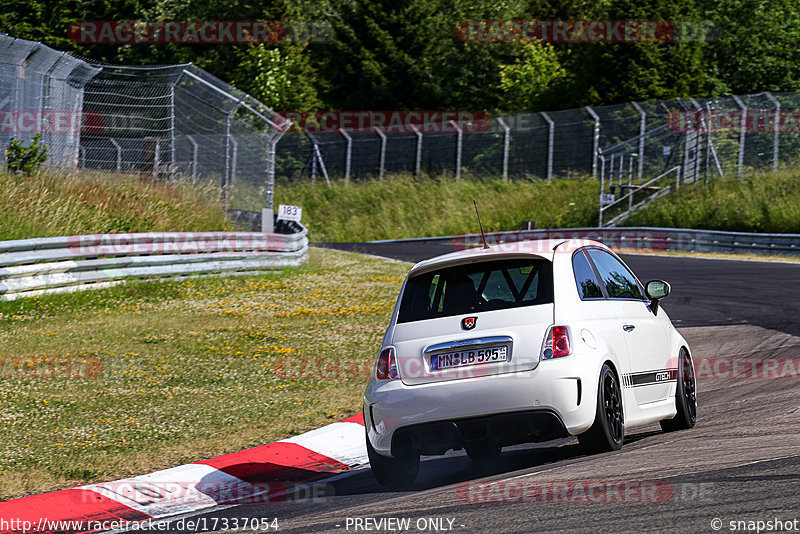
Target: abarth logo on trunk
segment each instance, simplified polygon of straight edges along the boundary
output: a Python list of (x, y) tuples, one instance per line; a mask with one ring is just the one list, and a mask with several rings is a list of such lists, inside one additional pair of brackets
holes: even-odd
[(461, 320), (461, 325), (462, 329), (467, 330), (469, 330), (474, 329), (477, 323), (477, 317), (466, 317)]

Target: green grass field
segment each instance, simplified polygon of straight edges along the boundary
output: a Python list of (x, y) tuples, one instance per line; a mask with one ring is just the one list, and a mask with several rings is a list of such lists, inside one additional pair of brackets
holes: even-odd
[[(467, 179), (457, 182), (452, 178), (414, 180), (407, 177), (391, 177), (382, 182), (374, 181), (350, 184), (334, 181), (331, 188), (323, 183), (280, 184), (275, 190), (276, 203), (296, 204), (304, 208), (303, 216), (313, 241), (355, 241), (478, 233), (478, 227), (471, 199), (478, 200), (484, 226), (487, 231), (518, 230), (522, 221), (533, 220), (538, 228), (592, 227), (597, 225), (598, 181), (583, 178), (555, 179), (551, 182), (511, 182)], [(773, 173), (753, 173), (742, 179), (712, 180), (707, 187), (697, 184), (684, 187), (634, 215), (622, 224), (629, 226), (659, 226), (740, 231), (800, 233), (800, 172), (789, 168)]]
[(800, 170), (785, 169), (777, 172), (750, 175), (740, 180), (733, 178), (712, 181), (705, 187), (698, 185), (684, 188), (631, 216), (623, 225), (630, 226), (653, 226), (722, 230), (751, 232), (800, 233)]
[[(586, 178), (556, 179), (552, 181), (511, 182), (465, 178), (458, 183), (453, 177), (415, 179), (405, 176), (391, 176), (382, 181), (353, 182), (349, 185), (335, 180), (330, 188), (323, 183), (277, 183), (274, 202), (303, 206), (303, 222), (309, 229), (312, 241), (355, 241), (477, 233), (478, 227), (471, 200), (477, 199), (486, 231), (518, 230), (522, 221), (534, 221), (537, 228), (555, 228), (596, 226), (598, 181)], [(48, 173), (32, 177), (1, 175), (7, 185), (6, 194), (0, 198), (0, 240), (85, 233), (153, 231), (210, 231), (232, 229), (214, 187), (194, 189), (183, 185), (155, 184), (149, 179), (98, 173)], [(685, 187), (632, 216), (624, 225), (679, 227), (765, 232), (800, 232), (800, 178), (795, 170), (787, 169), (775, 173), (753, 174), (743, 179), (712, 180), (706, 188), (699, 185)]]
[(204, 278), (177, 282), (133, 283), (102, 290), (0, 302), (0, 373), (0, 417), (4, 430), (0, 437), (0, 498), (6, 498), (84, 483), (132, 476), (285, 438), (358, 413), (364, 384), (374, 362), (395, 298), (409, 265), (313, 248), (307, 266), (266, 275)]

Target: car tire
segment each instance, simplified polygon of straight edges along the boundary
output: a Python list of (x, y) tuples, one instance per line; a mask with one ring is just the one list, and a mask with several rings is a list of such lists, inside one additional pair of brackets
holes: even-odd
[(501, 447), (495, 446), (478, 446), (476, 447), (465, 447), (465, 451), (470, 460), (476, 463), (485, 463), (490, 462), (498, 458), (501, 452)]
[(593, 424), (587, 431), (577, 436), (580, 444), (586, 451), (592, 453), (619, 450), (622, 446), (624, 439), (624, 414), (621, 394), (618, 381), (614, 372), (608, 364), (604, 364), (600, 372), (595, 417)]
[(675, 400), (677, 412), (676, 416), (672, 419), (660, 421), (660, 426), (664, 432), (669, 432), (679, 430), (692, 428), (696, 422), (696, 384), (694, 370), (691, 359), (685, 349), (681, 349), (679, 361), (677, 385), (676, 389)]
[(389, 489), (404, 489), (410, 487), (416, 479), (419, 469), (420, 458), (418, 453), (409, 452), (398, 458), (391, 458), (383, 456), (375, 451), (367, 436), (366, 441), (366, 446), (372, 473), (378, 483), (382, 486)]

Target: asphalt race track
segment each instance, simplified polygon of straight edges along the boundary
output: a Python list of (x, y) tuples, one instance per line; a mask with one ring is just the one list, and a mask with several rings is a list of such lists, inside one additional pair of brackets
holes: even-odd
[[(495, 464), (477, 469), (462, 452), (424, 459), (413, 492), (387, 492), (377, 485), (367, 468), (340, 475), (338, 479), (302, 491), (286, 502), (230, 506), (192, 515), (192, 519), (204, 519), (208, 530), (223, 531), (221, 520), (237, 518), (278, 518), (281, 532), (555, 532), (743, 532), (770, 531), (766, 522), (787, 521), (771, 531), (800, 531), (800, 323), (800, 264), (680, 258), (672, 256), (624, 255), (625, 260), (643, 281), (659, 277), (672, 283), (673, 292), (662, 305), (691, 345), (696, 366), (704, 359), (726, 362), (727, 367), (698, 373), (698, 424), (690, 430), (664, 434), (658, 424), (629, 431), (622, 451), (591, 456), (583, 455), (574, 438), (505, 449)], [(452, 250), (445, 245), (325, 244), (332, 247), (406, 260), (419, 260)], [(767, 361), (780, 362), (781, 369), (795, 369), (783, 378), (764, 372)], [(730, 368), (740, 361), (745, 375), (732, 379)], [(183, 532), (176, 517), (168, 521), (170, 531)], [(400, 530), (400, 524), (389, 520), (408, 520), (409, 530)]]

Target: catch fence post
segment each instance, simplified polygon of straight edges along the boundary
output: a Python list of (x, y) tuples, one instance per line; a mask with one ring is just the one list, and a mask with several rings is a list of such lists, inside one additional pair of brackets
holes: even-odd
[(773, 140), (773, 162), (772, 166), (773, 170), (778, 170), (779, 152), (779, 137), (781, 114), (781, 103), (769, 92), (765, 92), (764, 95), (772, 102), (775, 107)]
[(501, 126), (504, 130), (504, 137), (503, 160), (503, 176), (504, 180), (508, 181), (509, 152), (510, 146), (510, 128), (501, 116), (497, 120)]
[(385, 155), (387, 138), (384, 132), (377, 126), (373, 126), (374, 130), (381, 139), (380, 151), (379, 160), (379, 179), (383, 181), (385, 170)]
[(541, 112), (541, 115), (547, 123), (549, 127), (546, 168), (546, 179), (550, 182), (552, 178), (553, 166), (554, 131), (554, 122), (546, 112)]
[(592, 159), (592, 175), (595, 179), (597, 176), (597, 157), (599, 146), (600, 122), (600, 118), (590, 106), (586, 106), (585, 109), (590, 114), (594, 121), (593, 136)]
[(641, 182), (643, 175), (644, 155), (645, 141), (644, 136), (646, 132), (646, 113), (639, 103), (634, 101), (635, 102), (630, 102), (640, 115), (639, 140), (638, 152), (639, 156), (638, 167), (638, 178)]
[(740, 125), (739, 140), (739, 148), (737, 168), (737, 178), (741, 179), (743, 171), (744, 154), (745, 146), (745, 139), (747, 124), (747, 108), (739, 96), (733, 95), (732, 97), (735, 101), (742, 111), (742, 113), (739, 124)]
[(455, 129), (457, 133), (456, 148), (456, 158), (455, 162), (456, 170), (455, 174), (456, 178), (456, 181), (460, 181), (461, 175), (462, 150), (463, 134), (462, 130), (456, 122), (457, 121), (450, 121), (449, 124)]
[(338, 132), (345, 138), (346, 142), (345, 167), (344, 174), (345, 184), (349, 184), (350, 175), (351, 169), (352, 145), (352, 140), (351, 136), (347, 133), (345, 129), (339, 127)]

